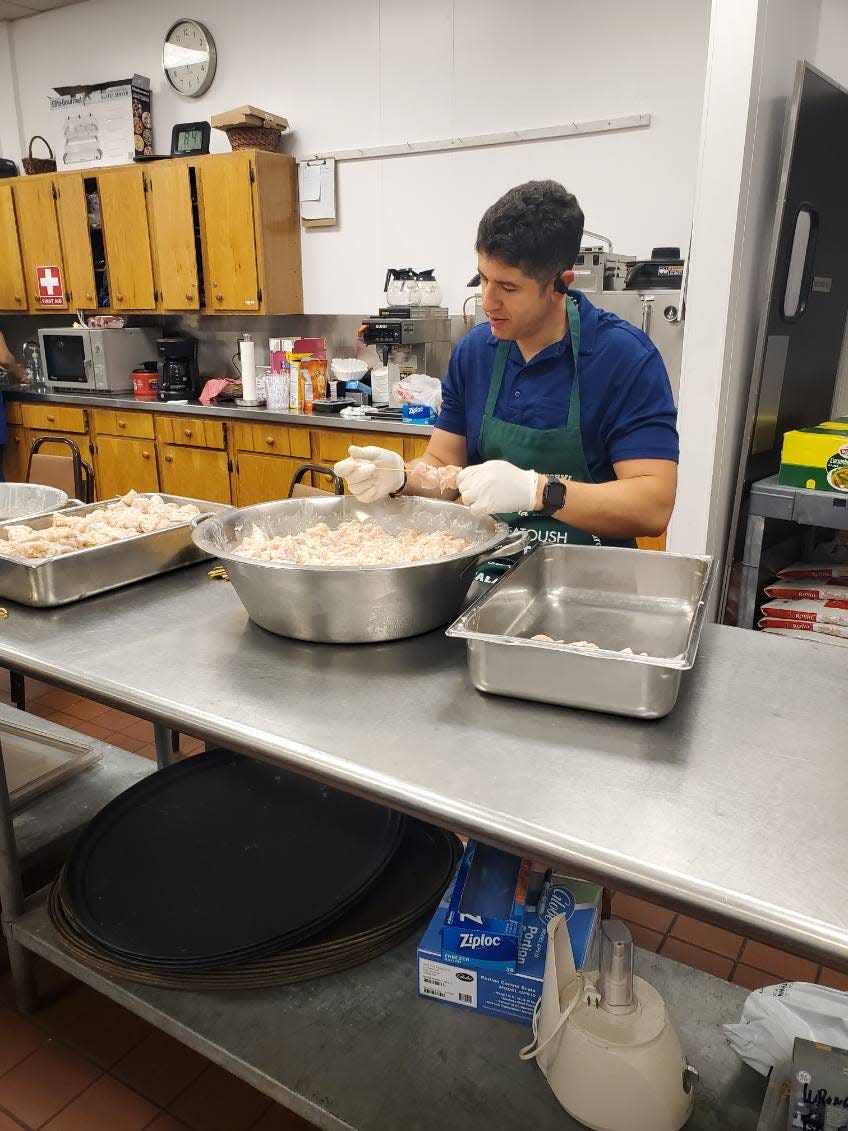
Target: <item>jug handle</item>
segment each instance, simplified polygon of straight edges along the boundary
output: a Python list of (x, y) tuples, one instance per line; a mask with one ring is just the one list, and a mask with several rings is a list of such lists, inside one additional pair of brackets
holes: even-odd
[[(547, 1047), (560, 1031), (578, 1004), (584, 1000), (590, 1005), (597, 1005), (600, 1001), (600, 994), (594, 985), (587, 982), (583, 975), (575, 970), (570, 942), (565, 925), (565, 916), (561, 914), (552, 919), (547, 925), (548, 945), (554, 965), (556, 987), (558, 996), (576, 977), (577, 985), (576, 990), (565, 1009), (561, 1011), (559, 1018), (553, 1029), (541, 1044), (538, 1043), (538, 1031), (542, 1000), (542, 996), (537, 1000), (532, 1021), (532, 1041), (519, 1051), (519, 1057), (523, 1060), (534, 1059)], [(564, 975), (564, 983), (560, 985), (560, 966)]]

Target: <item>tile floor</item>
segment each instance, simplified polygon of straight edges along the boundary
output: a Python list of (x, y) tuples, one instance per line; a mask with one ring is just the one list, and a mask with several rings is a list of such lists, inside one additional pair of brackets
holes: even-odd
[[(90, 989), (53, 972), (48, 975), (63, 986), (55, 1002), (27, 1019), (14, 1012), (7, 980), (0, 982), (0, 1131), (220, 1131), (306, 1131), (308, 1124), (192, 1051)], [(612, 895), (612, 911), (629, 924), (637, 944), (750, 989), (785, 980), (816, 981), (848, 992), (848, 972), (828, 968), (618, 891)], [(150, 758), (155, 758), (152, 725), (134, 716), (27, 679), (27, 711)], [(203, 748), (201, 740), (183, 735), (180, 742), (181, 753), (192, 754)], [(8, 702), (8, 674), (0, 669), (0, 700)]]

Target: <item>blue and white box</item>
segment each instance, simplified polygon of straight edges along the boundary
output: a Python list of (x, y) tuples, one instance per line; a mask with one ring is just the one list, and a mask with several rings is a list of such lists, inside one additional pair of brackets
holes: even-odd
[[(462, 865), (453, 884), (448, 888), (419, 944), (417, 952), (418, 992), (422, 996), (487, 1014), (526, 1023), (531, 1020), (536, 1002), (541, 994), (547, 945), (547, 924), (556, 914), (564, 913), (577, 969), (593, 968), (596, 930), (600, 915), (602, 888), (594, 884), (530, 869), (529, 862), (513, 859), (527, 868), (521, 924), (512, 965), (486, 955), (487, 944), (463, 948), (461, 955), (456, 953), (456, 923), (449, 924), (448, 919), (456, 916), (463, 897), (455, 898), (462, 874)], [(474, 925), (486, 937), (487, 928)]]

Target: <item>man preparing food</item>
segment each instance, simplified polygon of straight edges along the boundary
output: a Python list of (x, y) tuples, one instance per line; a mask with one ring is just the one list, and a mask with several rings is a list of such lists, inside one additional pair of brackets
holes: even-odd
[(613, 314), (596, 308), (583, 293), (569, 291), (583, 230), (583, 214), (575, 197), (555, 181), (540, 181), (515, 187), (488, 209), (479, 224), (476, 245), (486, 324), (473, 328), (454, 349), (443, 385), (443, 404), (425, 455), (407, 470), (400, 455), (378, 447), (350, 448), (350, 456), (334, 467), (362, 503), (402, 493), (461, 499), (473, 512), (499, 515), (512, 525), (531, 530), (530, 546), (543, 541), (633, 546), (635, 537), (663, 534), (674, 506), (679, 450), (674, 402), (667, 374), (658, 351), (644, 334)]

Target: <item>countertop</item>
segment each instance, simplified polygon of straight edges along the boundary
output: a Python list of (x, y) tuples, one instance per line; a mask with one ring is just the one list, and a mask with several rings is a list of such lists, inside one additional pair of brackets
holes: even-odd
[(59, 609), (35, 610), (9, 604), (9, 619), (0, 622), (0, 663), (148, 717), (263, 757), (466, 833), (618, 888), (641, 893), (714, 922), (829, 962), (848, 960), (848, 877), (844, 864), (844, 799), (848, 792), (848, 760), (844, 755), (846, 709), (843, 657), (835, 647), (708, 625), (695, 668), (684, 675), (679, 702), (667, 718), (650, 723), (483, 695), (469, 681), (464, 644), (438, 633), (379, 645), (341, 646), (310, 644), (280, 638), (253, 626), (229, 583), (210, 580), (204, 564)]
[(184, 405), (137, 398), (132, 395), (64, 392), (36, 393), (29, 391), (26, 386), (18, 387), (11, 386), (0, 389), (6, 399), (26, 403), (40, 403), (61, 404), (90, 408), (99, 408), (180, 414), (237, 420), (279, 423), (316, 428), (336, 428), (349, 431), (383, 432), (396, 435), (429, 436), (433, 430), (431, 426), (353, 418), (342, 418), (335, 414), (272, 412), (264, 408), (243, 408), (230, 401), (208, 407), (194, 401)]

